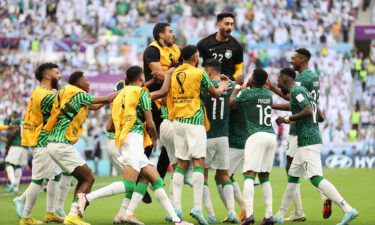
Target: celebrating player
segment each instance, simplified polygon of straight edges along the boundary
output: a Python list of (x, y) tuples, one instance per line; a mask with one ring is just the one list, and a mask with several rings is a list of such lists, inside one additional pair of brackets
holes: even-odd
[(199, 60), (199, 54), (197, 48), (192, 45), (188, 45), (181, 52), (184, 63), (173, 72), (171, 79), (171, 84), (167, 99), (167, 105), (169, 113), (169, 117), (174, 120), (174, 128), (175, 132), (174, 141), (176, 156), (178, 160), (176, 169), (173, 175), (173, 191), (174, 205), (181, 213), (181, 199), (184, 177), (190, 160), (193, 160), (193, 166), (194, 166), (192, 178), (194, 195), (194, 207), (190, 213), (200, 224), (208, 224), (204, 218), (202, 212), (202, 201), (204, 181), (204, 159), (206, 156), (206, 144), (207, 146), (206, 131), (204, 125), (205, 112), (200, 97), (200, 88), (206, 89), (211, 96), (215, 98), (220, 97), (225, 89), (227, 89), (227, 84), (223, 82), (219, 83), (218, 88), (215, 89), (206, 72), (201, 69), (195, 67)]
[(262, 187), (264, 202), (266, 209), (265, 216), (261, 224), (264, 225), (270, 225), (275, 224), (272, 215), (272, 189), (269, 180), (269, 175), (272, 169), (274, 159), (276, 143), (276, 136), (271, 121), (272, 99), (272, 93), (264, 87), (268, 78), (268, 74), (262, 69), (255, 69), (251, 78), (251, 83), (252, 89), (245, 89), (239, 92), (243, 82), (243, 77), (238, 77), (236, 81), (237, 85), (230, 98), (229, 106), (233, 107), (237, 107), (241, 110), (245, 110), (245, 121), (242, 121), (247, 124), (247, 130), (248, 138), (245, 145), (243, 173), (245, 177), (243, 194), (246, 206), (246, 217), (242, 223), (244, 225), (255, 224), (253, 204), (254, 206), (254, 181), (257, 173)]
[(218, 60), (221, 64), (221, 73), (229, 77), (233, 80), (238, 76), (242, 74), (243, 56), (243, 49), (239, 42), (230, 34), (234, 28), (235, 19), (233, 14), (229, 12), (217, 14), (217, 22), (218, 32), (215, 33), (199, 41), (197, 45), (200, 55), (203, 59), (203, 65), (207, 59), (213, 58)]
[[(203, 92), (203, 99), (207, 112), (207, 116), (210, 122), (211, 129), (207, 133), (207, 152), (205, 160), (205, 183), (203, 197), (205, 207), (209, 215), (207, 222), (210, 223), (216, 223), (216, 220), (210, 197), (210, 193), (207, 182), (208, 178), (208, 169), (215, 169), (216, 173), (215, 180), (222, 185), (222, 191), (226, 206), (228, 210), (228, 218), (227, 222), (232, 223), (240, 223), (235, 214), (234, 199), (232, 181), (228, 175), (229, 163), (229, 153), (228, 130), (228, 123), (230, 112), (228, 104), (230, 95), (233, 91), (234, 85), (229, 90), (224, 92), (219, 98), (212, 98), (207, 91)], [(219, 83), (221, 82), (220, 78), (221, 72), (221, 65), (219, 61), (215, 59), (207, 59), (204, 64), (205, 70), (209, 76), (214, 87), (217, 88)]]
[(358, 212), (348, 204), (331, 183), (323, 177), (321, 157), (322, 140), (319, 131), (318, 120), (323, 121), (321, 113), (314, 99), (305, 87), (298, 85), (295, 81), (295, 71), (285, 70), (280, 73), (278, 80), (278, 86), (284, 94), (290, 94), (290, 108), (292, 112), (292, 116), (278, 117), (276, 121), (278, 125), (292, 121), (295, 122), (295, 127), (297, 135), (297, 142), (298, 148), (294, 156), (288, 172), (289, 176), (288, 183), (284, 196), (281, 203), (281, 207), (274, 220), (278, 223), (284, 223), (283, 218), (277, 215), (284, 215), (284, 213), (295, 196), (300, 177), (309, 178), (312, 184), (323, 192), (327, 196), (335, 202), (345, 212), (343, 219), (338, 225), (345, 225), (358, 216)]
[(74, 198), (69, 215), (65, 218), (64, 223), (69, 225), (78, 224), (86, 224), (78, 217), (83, 215), (86, 204), (86, 199), (84, 194), (90, 192), (92, 186), (94, 182), (93, 174), (80, 154), (75, 148), (73, 144), (77, 142), (83, 130), (81, 126), (86, 116), (87, 110), (97, 110), (105, 104), (113, 101), (118, 92), (102, 97), (95, 97), (89, 94), (89, 81), (81, 71), (76, 71), (70, 75), (68, 83), (64, 88), (59, 91), (53, 103), (51, 115), (44, 129), (50, 132), (47, 148), (48, 152), (51, 157), (60, 167), (64, 171), (74, 176), (78, 181), (74, 194)]

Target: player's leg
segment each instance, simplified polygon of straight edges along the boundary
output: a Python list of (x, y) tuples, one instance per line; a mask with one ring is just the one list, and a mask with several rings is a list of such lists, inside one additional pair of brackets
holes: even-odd
[(350, 221), (354, 219), (359, 215), (356, 209), (352, 208), (344, 199), (337, 190), (334, 185), (327, 180), (323, 177), (321, 159), (320, 155), (321, 149), (321, 143), (316, 145), (305, 146), (298, 149), (306, 156), (306, 171), (307, 177), (309, 177), (313, 185), (318, 188), (328, 197), (340, 207), (344, 212), (344, 216), (342, 220), (339, 224), (344, 225), (348, 224)]
[(8, 189), (8, 192), (13, 192), (17, 187), (17, 180), (15, 174), (16, 168), (17, 170), (17, 165), (23, 165), (20, 163), (20, 159), (22, 155), (22, 151), (27, 151), (22, 149), (19, 149), (15, 146), (11, 146), (5, 159), (5, 169), (7, 173), (8, 178), (10, 182), (10, 185)]
[[(73, 176), (66, 172), (62, 172), (62, 175), (58, 189), (56, 204), (56, 213), (60, 216), (64, 218), (66, 217), (66, 215), (64, 210), (64, 206), (66, 198), (70, 189), (72, 182)], [(54, 166), (58, 167), (57, 165)]]
[(14, 167), (11, 163), (7, 162), (6, 161), (5, 168), (10, 184), (8, 191), (8, 192), (12, 192), (16, 185), (15, 172), (15, 165)]
[(211, 200), (209, 187), (208, 184), (208, 180), (209, 170), (210, 169), (206, 168), (204, 170), (204, 182), (203, 199), (203, 203), (208, 216), (207, 222), (210, 224), (215, 224), (216, 222), (215, 212), (214, 211)]
[[(302, 201), (300, 191), (300, 183), (298, 183), (296, 191), (296, 195), (292, 202), (293, 202), (294, 208), (295, 209), (291, 215), (291, 216), (286, 219), (286, 221), (305, 221), (306, 219), (302, 206)], [(297, 141), (297, 136), (293, 135), (289, 135), (288, 138), (288, 143), (286, 153), (287, 162), (286, 167), (286, 169), (287, 175), (294, 156), (298, 148)]]
[(204, 158), (193, 158), (193, 164), (194, 168), (193, 169), (192, 180), (193, 184), (194, 202), (194, 206), (190, 213), (190, 215), (194, 218), (201, 224), (208, 224), (206, 220), (204, 219), (202, 211), (203, 190), (204, 188)]
[[(19, 186), (21, 182), (22, 174), (22, 169), (21, 165), (17, 165), (15, 168), (14, 172), (15, 180), (16, 185), (15, 186), (13, 190), (13, 193), (18, 193), (19, 191)], [(24, 165), (27, 163), (23, 164)]]
[(181, 202), (183, 185), (184, 176), (185, 176), (189, 161), (180, 159), (178, 159), (177, 165), (175, 171), (174, 171), (172, 180), (173, 184), (173, 204), (181, 213), (182, 211), (182, 206)]
[(121, 164), (118, 159), (121, 155), (121, 153), (120, 149), (116, 146), (115, 141), (115, 139), (112, 139), (108, 138), (107, 141), (107, 152), (108, 154), (113, 167), (116, 171), (117, 175), (121, 175), (123, 171), (122, 165)]

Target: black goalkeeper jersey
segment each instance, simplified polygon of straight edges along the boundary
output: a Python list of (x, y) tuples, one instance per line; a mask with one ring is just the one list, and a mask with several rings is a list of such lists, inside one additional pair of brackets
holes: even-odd
[(214, 58), (220, 61), (221, 65), (221, 73), (229, 77), (234, 80), (233, 75), (235, 73), (235, 69), (234, 65), (239, 64), (243, 62), (243, 49), (240, 43), (234, 38), (230, 36), (228, 41), (224, 42), (219, 41), (215, 38), (216, 34), (215, 33), (203, 39), (198, 42), (197, 47), (199, 51), (200, 55), (203, 59), (203, 64), (207, 59)]

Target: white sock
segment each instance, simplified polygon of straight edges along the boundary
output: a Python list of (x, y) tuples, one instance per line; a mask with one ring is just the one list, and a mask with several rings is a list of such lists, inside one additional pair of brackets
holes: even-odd
[(26, 197), (26, 192), (27, 188), (22, 194), (22, 195), (17, 197), (18, 201), (23, 202), (21, 203), (25, 203)]
[(137, 192), (133, 192), (132, 197), (128, 206), (125, 213), (126, 216), (133, 216), (134, 214), (134, 212), (137, 207), (142, 200), (143, 199), (143, 195)]
[(225, 199), (223, 193), (222, 185), (219, 183), (216, 185), (219, 196), (225, 207), (227, 208)]
[(201, 172), (193, 172), (192, 177), (193, 188), (194, 196), (194, 208), (199, 211), (202, 211), (203, 190), (204, 182), (204, 174)]
[(265, 218), (267, 218), (271, 217), (273, 213), (272, 212), (272, 206), (273, 202), (272, 193), (272, 189), (269, 181), (268, 181), (261, 184), (263, 193), (263, 198), (265, 206)]
[(76, 216), (78, 216), (78, 204), (77, 202), (73, 202), (71, 205), (71, 209), (69, 215)]
[(16, 168), (14, 173), (15, 175), (15, 181), (17, 185), (18, 188), (19, 186), (21, 181), (22, 173), (22, 169), (20, 168)]
[(296, 191), (298, 184), (296, 183), (292, 183), (288, 182), (287, 187), (285, 191), (281, 202), (281, 206), (279, 210), (275, 216), (275, 218), (283, 218), (284, 216), (284, 215), (289, 207), (290, 203), (294, 198), (296, 195)]
[(333, 185), (328, 180), (324, 179), (319, 183), (318, 187), (323, 191), (323, 193), (326, 195), (333, 201), (340, 206), (341, 209), (346, 213), (352, 210), (352, 208), (344, 199)]
[(31, 182), (25, 192), (25, 203), (22, 217), (26, 218), (30, 218), (31, 217), (31, 213), (34, 206), (39, 195), (40, 189), (41, 191), (41, 186), (33, 182)]
[(248, 218), (253, 215), (253, 210), (254, 192), (254, 180), (252, 179), (245, 179), (244, 184), (243, 194), (246, 207), (246, 218)]
[(8, 178), (11, 184), (15, 184), (16, 182), (15, 176), (15, 172), (13, 166), (7, 166), (6, 169)]
[(68, 176), (62, 175), (62, 178), (61, 178), (58, 192), (57, 197), (55, 208), (57, 210), (64, 210), (64, 204), (68, 193), (70, 189), (71, 184), (73, 177), (74, 176)]
[(300, 191), (300, 185), (298, 182), (296, 189), (296, 195), (293, 200), (293, 204), (295, 209), (295, 211), (297, 214), (298, 215), (302, 215), (303, 213), (302, 203)]
[(115, 182), (104, 187), (94, 191), (86, 195), (87, 200), (90, 202), (91, 202), (96, 199), (99, 198), (115, 195), (126, 192), (125, 191), (125, 185), (121, 181)]
[(214, 217), (215, 215), (213, 207), (211, 202), (210, 193), (209, 187), (206, 185), (204, 185), (203, 196), (203, 202), (206, 210), (209, 217)]
[(243, 195), (241, 190), (237, 182), (236, 181), (232, 183), (234, 193), (234, 197), (236, 201), (239, 205), (242, 211), (246, 209), (246, 208)]
[(173, 205), (180, 211), (182, 211), (182, 207), (181, 203), (183, 184), (184, 177), (181, 173), (177, 172), (174, 172), (173, 177), (173, 181), (172, 179), (173, 185)]
[(130, 199), (126, 198), (124, 198), (120, 208), (117, 214), (118, 217), (123, 216), (124, 212), (125, 213), (128, 206), (130, 202)]
[(234, 193), (232, 184), (225, 184), (223, 187), (223, 195), (225, 199), (229, 215), (231, 213), (235, 214), (234, 197)]
[(47, 209), (46, 207), (47, 212), (55, 212), (56, 199), (57, 191), (58, 187), (60, 182), (59, 181), (49, 180), (47, 186)]
[(167, 196), (167, 195), (164, 189), (162, 188), (160, 188), (154, 191), (154, 195), (155, 195), (158, 201), (167, 213), (172, 219), (173, 222), (178, 222), (181, 220), (177, 215), (175, 212), (171, 203)]
[(323, 203), (327, 198), (327, 197), (323, 192), (323, 191), (318, 188), (316, 188), (316, 189), (320, 195), (322, 200)]

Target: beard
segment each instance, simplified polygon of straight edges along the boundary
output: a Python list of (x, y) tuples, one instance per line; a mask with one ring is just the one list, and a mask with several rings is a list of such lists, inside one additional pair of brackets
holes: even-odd
[(52, 80), (52, 88), (58, 90), (59, 90), (60, 84), (60, 80), (59, 80), (55, 78)]
[(224, 29), (220, 31), (220, 35), (225, 38), (229, 38), (229, 37), (231, 33), (231, 31), (230, 30), (226, 30)]
[(288, 91), (286, 89), (282, 88), (281, 87), (281, 92), (285, 95), (289, 94), (288, 93)]

